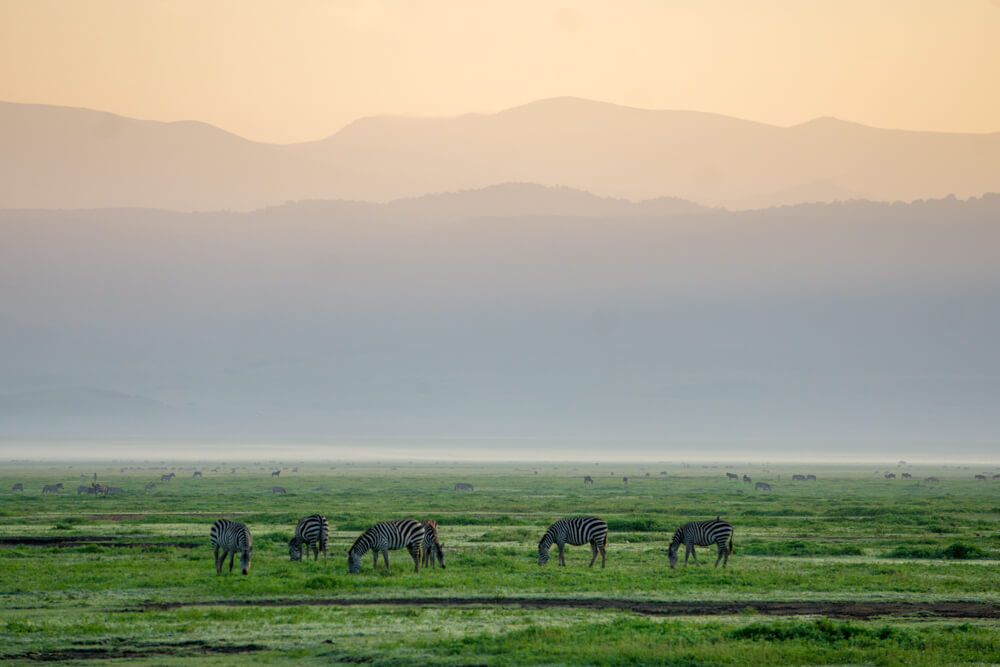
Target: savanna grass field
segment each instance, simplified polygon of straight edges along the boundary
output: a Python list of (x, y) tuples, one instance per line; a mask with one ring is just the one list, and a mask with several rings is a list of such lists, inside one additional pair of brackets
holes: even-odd
[[(1000, 663), (1000, 480), (993, 465), (665, 463), (436, 463), (400, 461), (374, 462), (12, 462), (0, 467), (0, 660), (86, 663), (111, 660), (142, 664), (285, 662), (392, 664), (850, 664), (923, 665)], [(408, 517), (438, 521), (447, 569), (414, 568), (405, 550), (390, 552), (390, 568), (373, 570), (370, 552), (359, 575), (348, 575), (346, 551), (357, 536), (377, 521)], [(559, 567), (555, 546), (547, 566), (538, 566), (538, 540), (554, 520), (583, 513), (601, 516), (610, 525), (607, 568), (589, 568), (589, 546), (567, 546), (566, 567)], [(665, 551), (681, 523), (720, 517), (732, 523), (736, 534), (728, 568), (714, 568), (715, 547), (697, 548), (699, 562), (671, 569)], [(221, 516), (245, 522), (254, 534), (250, 574), (215, 573), (208, 529)], [(327, 516), (331, 529), (327, 560), (290, 562), (287, 547), (298, 519), (315, 512)], [(116, 495), (77, 494), (97, 474), (99, 482), (125, 489)], [(773, 486), (769, 493), (742, 481), (743, 474)], [(43, 485), (62, 482), (62, 491), (42, 494)], [(815, 474), (816, 481), (792, 481), (792, 474)], [(474, 485), (472, 492), (453, 490), (458, 482)]]

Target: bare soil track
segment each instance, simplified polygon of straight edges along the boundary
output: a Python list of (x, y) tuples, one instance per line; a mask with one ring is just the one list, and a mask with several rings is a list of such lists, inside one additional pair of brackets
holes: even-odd
[(79, 536), (24, 536), (0, 537), (0, 547), (7, 546), (80, 546), (96, 544), (119, 547), (135, 547), (168, 546), (180, 548), (192, 548), (205, 546), (207, 541), (192, 542), (188, 541), (163, 541), (159, 542), (129, 541), (123, 540), (118, 537), (77, 535)]
[(11, 654), (0, 656), (0, 659), (18, 659), (45, 662), (61, 662), (77, 660), (94, 660), (122, 658), (142, 658), (158, 655), (170, 655), (190, 657), (211, 654), (236, 654), (262, 650), (264, 646), (252, 644), (241, 645), (209, 644), (198, 640), (174, 643), (141, 643), (117, 646), (95, 646), (37, 651), (33, 651), (21, 654)]
[(913, 602), (847, 601), (638, 601), (615, 599), (513, 598), (404, 598), (372, 599), (320, 598), (316, 599), (247, 600), (152, 603), (141, 605), (138, 610), (162, 610), (190, 606), (289, 606), (304, 605), (327, 606), (352, 606), (371, 605), (449, 607), (458, 606), (544, 608), (618, 609), (651, 615), (678, 616), (733, 615), (749, 612), (766, 615), (787, 616), (812, 615), (864, 619), (882, 616), (905, 616), (951, 618), (1000, 618), (1000, 603), (961, 601)]

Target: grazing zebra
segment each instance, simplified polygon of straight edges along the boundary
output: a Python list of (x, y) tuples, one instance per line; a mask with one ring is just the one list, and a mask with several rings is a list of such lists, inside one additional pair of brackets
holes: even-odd
[(592, 477), (588, 475), (584, 477), (584, 483), (593, 485), (594, 481)]
[(63, 483), (58, 483), (54, 485), (44, 485), (42, 491), (43, 494), (48, 493), (58, 493), (63, 487)]
[(12, 492), (21, 491), (22, 493), (24, 492), (24, 488), (23, 483), (15, 483), (12, 488)]
[(318, 553), (322, 549), (325, 564), (327, 557), (327, 545), (329, 534), (329, 525), (327, 520), (323, 515), (315, 514), (303, 518), (298, 521), (293, 538), (289, 542), (289, 554), (292, 561), (302, 561), (303, 544), (307, 550), (311, 546), (314, 552), (314, 560), (318, 562)]
[(94, 493), (93, 487), (86, 485), (78, 485), (78, 495), (85, 493)]
[(473, 485), (466, 483), (456, 483), (454, 487), (455, 491), (463, 490), (474, 491)]
[(792, 479), (792, 481), (806, 481), (806, 479), (805, 475), (799, 474), (793, 474)]
[(439, 535), (437, 521), (430, 519), (426, 519), (421, 521), (425, 529), (424, 539), (422, 546), (423, 553), (422, 560), (422, 566), (426, 568), (429, 564), (432, 568), (435, 568), (435, 558), (444, 570), (445, 568), (443, 545), (439, 540)]
[(271, 475), (273, 477), (279, 477), (281, 471), (279, 470), (272, 472)]
[(240, 552), (241, 558), (241, 570), (244, 575), (249, 573), (252, 548), (252, 537), (249, 529), (243, 523), (226, 519), (219, 519), (212, 526), (210, 532), (211, 543), (214, 549), (217, 574), (222, 574), (222, 566), (228, 554), (230, 558), (229, 572), (232, 572), (235, 554)]
[(628, 477), (622, 477), (624, 485), (628, 486)]
[(389, 569), (388, 550), (406, 547), (414, 562), (414, 572), (419, 572), (422, 543), (424, 539), (425, 529), (422, 524), (412, 519), (402, 519), (377, 523), (358, 537), (348, 552), (348, 568), (350, 574), (357, 574), (361, 568), (361, 559), (369, 550), (373, 550), (374, 560), (373, 569), (377, 567), (379, 552), (383, 555), (387, 570)]
[(695, 564), (698, 562), (694, 546), (708, 546), (715, 543), (718, 547), (718, 555), (715, 566), (722, 560), (725, 568), (728, 561), (728, 557), (733, 551), (733, 526), (718, 517), (714, 520), (689, 522), (678, 528), (675, 532), (668, 551), (668, 555), (671, 569), (677, 565), (679, 545), (683, 543), (685, 547), (685, 565), (686, 567), (689, 555), (694, 557)]
[(748, 484), (752, 482), (752, 480), (748, 475), (744, 474), (743, 477), (742, 481)]
[(933, 477), (928, 477), (924, 479), (925, 482), (929, 482), (933, 483), (940, 482), (940, 479), (932, 476)]
[(192, 476), (193, 478), (197, 477), (199, 478), (203, 477), (203, 476), (201, 471), (195, 471)]
[(912, 479), (912, 475), (911, 473), (903, 472), (900, 476), (904, 479)]
[(590, 544), (592, 553), (592, 559), (588, 567), (592, 567), (599, 551), (602, 559), (601, 568), (605, 568), (608, 525), (604, 520), (594, 516), (583, 516), (560, 519), (550, 526), (541, 539), (538, 546), (538, 565), (545, 565), (549, 559), (549, 549), (553, 543), (557, 544), (560, 565), (565, 567), (564, 548), (566, 544), (577, 545)]
[(984, 481), (987, 479), (986, 475), (980, 474), (975, 474), (975, 479)]
[(145, 490), (151, 490), (155, 488), (155, 484), (154, 482), (150, 482), (145, 485)]
[(770, 491), (772, 490), (771, 486), (767, 483), (763, 482), (757, 482), (755, 485), (755, 490), (763, 490)]
[(105, 495), (107, 495), (109, 491), (109, 487), (102, 483), (92, 483), (92, 488), (94, 489), (93, 493), (102, 493)]
[(283, 487), (278, 486), (274, 486), (273, 488), (272, 486), (272, 494), (286, 494), (287, 492), (285, 488)]
[(887, 479), (895, 479), (896, 475), (893, 473), (889, 472), (884, 474), (884, 478)]
[(806, 480), (809, 481), (817, 481), (817, 479), (816, 475), (812, 474), (807, 474), (806, 476)]
[(162, 474), (161, 477), (161, 482), (168, 482), (174, 477), (173, 473), (169, 473), (171, 474)]
[(726, 474), (727, 480), (739, 480), (739, 476), (738, 475), (733, 473), (727, 472)]
[(112, 494), (124, 494), (125, 492), (123, 488), (117, 487), (105, 487), (105, 495)]

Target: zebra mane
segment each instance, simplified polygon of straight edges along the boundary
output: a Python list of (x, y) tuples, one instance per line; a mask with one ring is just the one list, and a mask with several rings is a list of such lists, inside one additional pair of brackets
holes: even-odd
[[(348, 551), (348, 553), (353, 553), (359, 546), (364, 538), (369, 535), (373, 528), (369, 528), (360, 535), (355, 541), (351, 547)], [(360, 556), (367, 552), (371, 548), (366, 544), (362, 544), (363, 550), (360, 550)]]

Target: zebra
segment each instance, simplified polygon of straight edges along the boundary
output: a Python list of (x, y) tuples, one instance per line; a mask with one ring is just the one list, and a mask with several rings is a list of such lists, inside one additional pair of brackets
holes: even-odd
[(474, 491), (473, 485), (466, 483), (456, 483), (454, 487), (455, 491), (465, 490), (470, 491)]
[(278, 470), (271, 473), (271, 477), (280, 477), (280, 472), (282, 471)]
[(117, 487), (105, 487), (105, 495), (112, 494), (124, 494), (125, 492), (123, 488)]
[(174, 476), (173, 473), (169, 473), (171, 474), (162, 474), (161, 477), (161, 482), (169, 482), (172, 478)]
[(904, 479), (912, 479), (912, 474), (907, 472), (903, 472), (900, 476)]
[(24, 488), (23, 483), (15, 483), (12, 488), (12, 493), (15, 492), (19, 491), (24, 492)]
[(439, 540), (439, 535), (437, 521), (430, 519), (426, 519), (421, 521), (425, 529), (425, 533), (422, 547), (423, 553), (421, 565), (425, 568), (429, 565), (433, 568), (435, 568), (435, 558), (444, 570), (445, 568), (443, 545)]
[(93, 487), (86, 485), (79, 485), (77, 491), (78, 489), (78, 495), (85, 493), (94, 493)]
[(986, 475), (982, 474), (975, 474), (974, 478), (977, 480), (985, 481), (987, 479)]
[(301, 561), (303, 553), (303, 544), (307, 550), (311, 546), (314, 552), (314, 560), (318, 561), (319, 552), (322, 548), (325, 563), (327, 559), (327, 544), (329, 536), (329, 525), (327, 520), (323, 515), (314, 514), (303, 518), (298, 521), (293, 538), (289, 542), (289, 556), (292, 561)]
[(241, 555), (241, 570), (244, 575), (249, 573), (252, 548), (252, 536), (247, 526), (243, 523), (227, 519), (219, 519), (212, 526), (210, 532), (211, 543), (214, 549), (217, 574), (222, 574), (222, 566), (228, 554), (230, 558), (229, 572), (232, 572), (235, 555), (238, 551)]
[(414, 572), (419, 572), (422, 543), (424, 539), (425, 530), (424, 525), (412, 519), (401, 519), (377, 523), (360, 535), (348, 551), (348, 570), (350, 574), (357, 574), (361, 568), (361, 559), (369, 550), (373, 550), (374, 560), (373, 569), (377, 568), (378, 556), (381, 551), (387, 568), (389, 570), (388, 551), (405, 547), (412, 557), (414, 564)]
[(884, 474), (884, 478), (887, 479), (895, 479), (896, 477), (897, 476), (893, 473), (889, 472)]
[(934, 483), (940, 482), (940, 479), (932, 476), (933, 477), (928, 477), (924, 479), (925, 482), (929, 482)]
[(272, 495), (277, 494), (286, 494), (287, 492), (285, 488), (278, 486), (273, 486), (272, 489)]
[(755, 485), (755, 490), (760, 490), (771, 491), (772, 489), (768, 483), (764, 482), (757, 482)]
[(47, 484), (43, 486), (42, 492), (43, 494), (48, 493), (57, 493), (63, 489), (63, 483), (58, 483), (54, 485)]
[(806, 479), (805, 475), (799, 474), (793, 474), (792, 477), (792, 481), (806, 481)]
[(97, 482), (99, 483), (92, 483), (91, 487), (93, 488), (93, 493), (102, 493), (107, 496), (109, 492), (109, 488), (107, 485)]
[(200, 471), (195, 471), (192, 476), (194, 478), (199, 478), (203, 477), (202, 472)]
[(560, 565), (565, 567), (564, 550), (565, 544), (577, 545), (590, 544), (592, 553), (592, 559), (588, 568), (593, 566), (599, 551), (602, 559), (601, 568), (605, 568), (608, 525), (603, 519), (593, 516), (583, 516), (560, 519), (548, 528), (541, 539), (538, 546), (538, 564), (543, 567), (549, 559), (549, 549), (553, 543), (557, 544)]
[(715, 566), (722, 560), (724, 569), (728, 561), (728, 557), (733, 551), (733, 526), (717, 517), (716, 520), (687, 522), (676, 530), (668, 550), (668, 556), (671, 568), (675, 568), (678, 561), (678, 551), (681, 544), (685, 544), (685, 567), (687, 564), (689, 555), (694, 557), (694, 562), (698, 563), (695, 551), (695, 546), (709, 546), (715, 543), (718, 547), (718, 555)]
[(748, 484), (753, 482), (752, 481), (752, 480), (748, 475), (744, 474), (742, 480), (743, 482)]
[(592, 477), (588, 475), (584, 477), (584, 483), (593, 485), (594, 481)]
[(739, 476), (738, 475), (733, 473), (727, 472), (726, 474), (727, 480), (739, 480)]
[(145, 490), (151, 490), (155, 488), (155, 484), (154, 482), (150, 482), (145, 485)]
[(817, 481), (817, 479), (816, 475), (812, 474), (807, 474), (806, 476), (806, 480), (809, 481)]
[(624, 485), (628, 486), (628, 477), (622, 477)]

